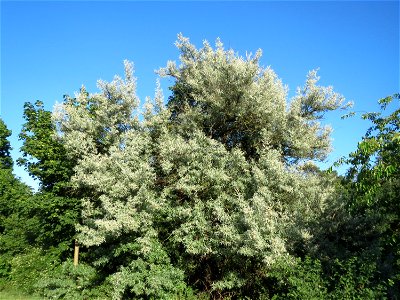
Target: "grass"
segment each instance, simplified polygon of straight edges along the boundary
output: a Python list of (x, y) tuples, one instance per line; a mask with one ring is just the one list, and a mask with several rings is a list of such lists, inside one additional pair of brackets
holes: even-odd
[(43, 298), (36, 296), (32, 296), (23, 294), (16, 291), (2, 290), (0, 292), (0, 300), (43, 300)]

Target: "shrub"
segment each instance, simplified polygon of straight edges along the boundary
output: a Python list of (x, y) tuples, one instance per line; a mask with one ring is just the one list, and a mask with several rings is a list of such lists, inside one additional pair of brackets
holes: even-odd
[(50, 251), (46, 252), (40, 249), (36, 248), (30, 248), (32, 249), (27, 249), (27, 251), (14, 257), (10, 263), (11, 269), (10, 273), (9, 278), (11, 282), (11, 287), (24, 293), (29, 294), (34, 293), (36, 284), (40, 278), (45, 276), (50, 273), (55, 266), (58, 262), (56, 257)]
[(85, 264), (80, 264), (75, 267), (71, 261), (66, 261), (40, 280), (36, 286), (37, 291), (44, 297), (47, 299), (62, 299), (69, 300), (88, 299), (109, 299), (106, 292), (106, 288), (98, 282), (98, 277), (95, 269)]

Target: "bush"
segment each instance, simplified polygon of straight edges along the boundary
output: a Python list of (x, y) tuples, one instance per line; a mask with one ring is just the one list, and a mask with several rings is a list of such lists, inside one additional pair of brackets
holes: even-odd
[(45, 276), (50, 273), (53, 268), (58, 264), (57, 258), (50, 252), (44, 252), (43, 250), (36, 248), (31, 248), (24, 253), (16, 256), (11, 260), (10, 264), (11, 270), (9, 276), (11, 283), (11, 287), (16, 290), (20, 291), (27, 294), (32, 294), (35, 290), (35, 286), (40, 278)]
[(331, 279), (333, 289), (330, 299), (386, 299), (383, 285), (374, 283), (374, 275), (376, 275), (376, 265), (369, 261), (363, 261), (355, 257), (345, 261), (335, 260), (333, 268), (334, 268), (334, 273)]
[(276, 283), (273, 285), (274, 289), (272, 294), (274, 294), (273, 299), (327, 299), (327, 291), (326, 284), (323, 278), (323, 274), (321, 264), (319, 260), (314, 260), (308, 257), (307, 256), (304, 260), (296, 259), (293, 264), (290, 264), (285, 261), (278, 261), (273, 272), (270, 274), (271, 278), (276, 280)]
[(99, 283), (97, 274), (95, 269), (85, 264), (80, 264), (75, 267), (71, 261), (66, 261), (53, 270), (53, 271), (39, 281), (36, 288), (40, 295), (48, 299), (62, 299), (69, 300), (90, 299), (109, 299), (109, 298), (106, 292), (106, 287), (100, 284)]

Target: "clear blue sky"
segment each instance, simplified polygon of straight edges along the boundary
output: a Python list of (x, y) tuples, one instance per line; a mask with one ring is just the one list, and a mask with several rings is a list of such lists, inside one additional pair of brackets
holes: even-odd
[[(142, 100), (147, 95), (153, 96), (156, 77), (154, 70), (166, 65), (167, 60), (178, 60), (178, 52), (174, 45), (177, 33), (181, 32), (199, 47), (204, 38), (213, 43), (217, 37), (221, 38), (227, 48), (232, 48), (244, 55), (246, 51), (254, 52), (259, 48), (263, 49), (262, 66), (271, 66), (288, 87), (292, 96), (297, 86), (303, 85), (307, 71), (320, 67), (321, 84), (334, 86), (335, 90), (355, 102), (355, 111), (373, 111), (378, 109), (376, 100), (399, 91), (399, 1), (309, 1), (258, 1), (250, 2), (228, 1), (219, 2), (207, 1), (155, 1), (94, 2), (70, 1), (63, 2), (1, 1), (1, 116), (13, 133), (11, 140), (14, 160), (20, 155), (18, 150), (21, 145), (18, 137), (23, 121), (23, 102), (41, 99), (50, 111), (57, 100), (61, 101), (64, 94), (73, 95), (83, 83), (90, 92), (97, 92), (96, 83), (97, 79), (111, 80), (115, 74), (123, 74), (123, 59), (134, 61), (138, 83), (138, 93)], [(356, 118), (340, 121), (340, 112), (327, 116), (326, 122), (334, 127), (333, 142), (334, 150), (327, 161), (327, 165), (353, 150), (369, 124)], [(20, 168), (16, 168), (14, 173), (30, 184), (34, 184)], [(165, 79), (161, 82), (165, 92), (171, 82)]]

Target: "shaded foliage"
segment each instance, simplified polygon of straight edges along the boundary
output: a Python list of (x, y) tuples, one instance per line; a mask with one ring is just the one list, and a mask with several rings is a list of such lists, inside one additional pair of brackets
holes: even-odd
[[(389, 288), (388, 296), (395, 299), (400, 299), (400, 179), (400, 110), (399, 106), (400, 94), (395, 95), (384, 98), (379, 101), (382, 111), (381, 113), (372, 113), (364, 114), (363, 118), (369, 120), (372, 124), (359, 144), (356, 151), (350, 154), (349, 158), (346, 162), (352, 164), (347, 176), (351, 199), (350, 206), (353, 215), (365, 215), (370, 218), (379, 235), (375, 241), (379, 242), (380, 252), (378, 257), (379, 279), (389, 283), (393, 287)], [(394, 106), (393, 112), (385, 115), (386, 110), (390, 105)]]
[(12, 150), (9, 140), (8, 142), (8, 137), (11, 136), (11, 132), (7, 127), (3, 120), (0, 117), (0, 168), (5, 169), (11, 169), (13, 165), (13, 162), (10, 154), (11, 148)]

